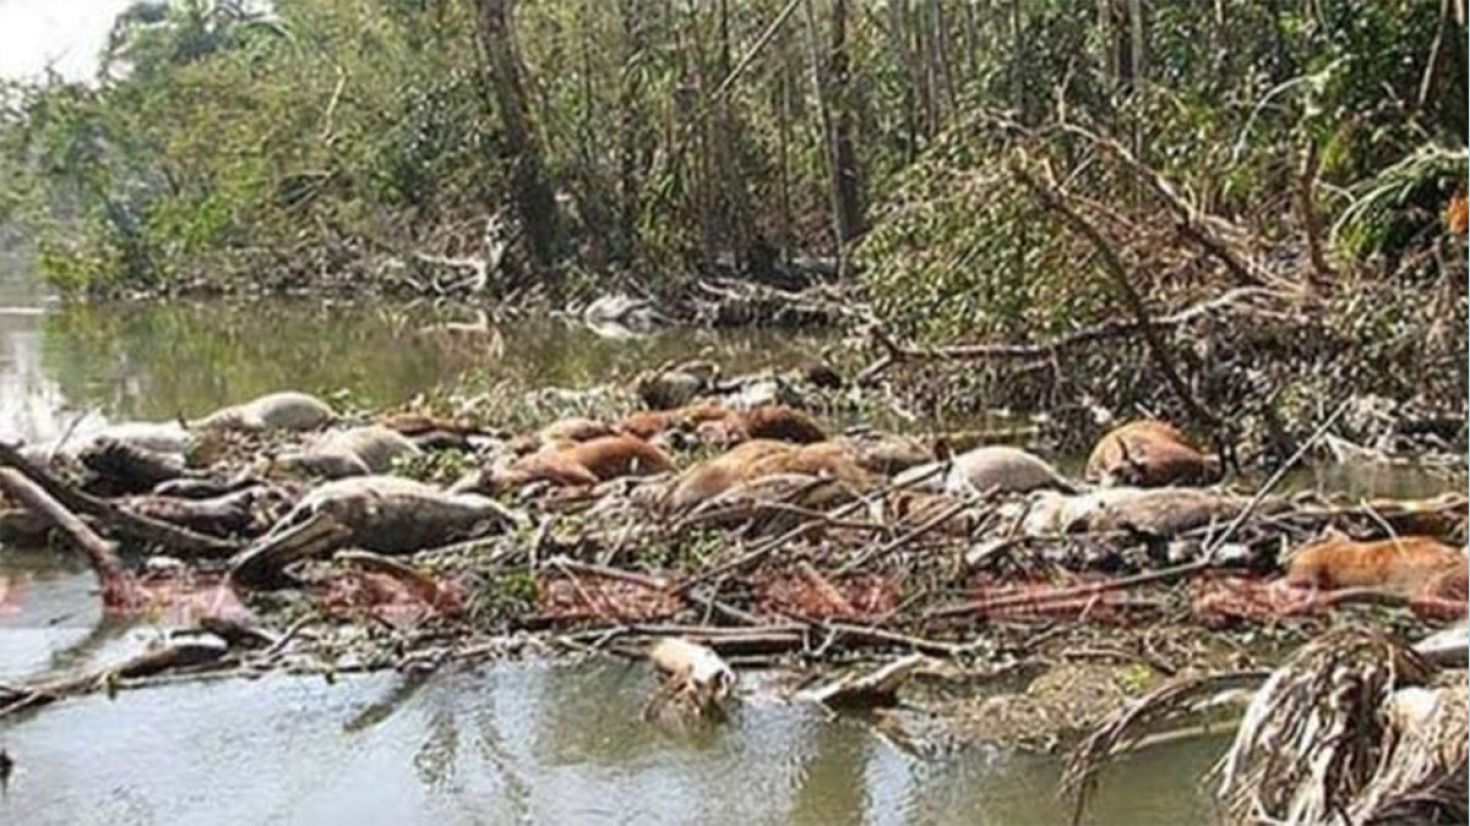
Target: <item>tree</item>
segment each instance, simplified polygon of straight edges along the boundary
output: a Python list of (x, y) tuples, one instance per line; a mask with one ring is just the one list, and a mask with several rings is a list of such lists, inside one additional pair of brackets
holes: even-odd
[(538, 265), (547, 266), (556, 259), (559, 241), (558, 217), (553, 192), (548, 182), (542, 148), (533, 127), (527, 104), (523, 71), (515, 43), (513, 27), (513, 0), (475, 0), (478, 13), (478, 33), (487, 76), (504, 131), (505, 152), (510, 156), (512, 197), (530, 244), (531, 255)]

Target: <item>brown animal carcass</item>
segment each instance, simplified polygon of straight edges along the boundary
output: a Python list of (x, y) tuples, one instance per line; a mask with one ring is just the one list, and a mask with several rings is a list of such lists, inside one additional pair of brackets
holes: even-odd
[(1312, 587), (1326, 590), (1361, 588), (1385, 592), (1409, 598), (1465, 599), (1467, 562), (1463, 551), (1428, 537), (1414, 536), (1362, 542), (1339, 536), (1332, 536), (1302, 547), (1291, 557), (1286, 574), (1286, 584), (1298, 587)]
[(1181, 432), (1169, 424), (1152, 420), (1142, 420), (1126, 424), (1106, 434), (1098, 443), (1091, 454), (1085, 470), (1086, 480), (1105, 485), (1132, 485), (1142, 487), (1154, 487), (1182, 484), (1201, 484), (1216, 480), (1221, 472), (1218, 462), (1214, 457), (1207, 457), (1191, 444)]

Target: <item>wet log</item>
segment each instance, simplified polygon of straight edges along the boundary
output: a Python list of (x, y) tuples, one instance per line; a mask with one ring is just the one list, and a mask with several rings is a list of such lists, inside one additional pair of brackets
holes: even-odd
[(142, 491), (151, 489), (161, 483), (185, 476), (188, 472), (182, 455), (153, 451), (112, 437), (101, 437), (78, 453), (78, 460), (92, 472), (127, 491)]
[(675, 634), (708, 647), (725, 656), (782, 653), (801, 649), (806, 641), (808, 628), (802, 625), (786, 624), (735, 628), (711, 626), (675, 625), (635, 625), (630, 628), (635, 633), (663, 636)]
[(184, 641), (173, 641), (134, 656), (115, 666), (81, 676), (27, 688), (8, 691), (3, 698), (4, 705), (0, 707), (0, 719), (23, 709), (49, 704), (61, 698), (82, 695), (105, 688), (111, 693), (118, 681), (149, 677), (181, 669), (211, 664), (221, 661), (229, 651), (229, 646), (221, 639), (210, 636)]
[(25, 459), (14, 446), (0, 442), (0, 465), (14, 469), (71, 511), (94, 517), (104, 526), (120, 535), (144, 542), (155, 544), (176, 554), (188, 556), (226, 556), (239, 550), (239, 543), (210, 536), (129, 512), (109, 502), (76, 490), (58, 479), (47, 470)]
[(233, 560), (226, 580), (232, 585), (239, 587), (262, 588), (279, 587), (289, 583), (282, 573), (285, 567), (298, 561), (324, 555), (343, 546), (352, 537), (352, 531), (339, 523), (329, 514), (317, 513), (300, 523), (278, 532), (273, 532), (240, 553)]
[(20, 472), (11, 468), (0, 468), (0, 487), (8, 496), (21, 503), (34, 514), (44, 519), (64, 536), (70, 544), (85, 556), (101, 582), (101, 591), (104, 604), (108, 609), (124, 609), (134, 607), (139, 598), (134, 581), (119, 559), (114, 545), (101, 537), (77, 516)]
[(168, 671), (215, 662), (228, 652), (228, 643), (211, 635), (185, 641), (175, 641), (142, 653), (107, 671), (106, 677), (124, 679), (152, 676)]
[(817, 687), (799, 692), (795, 697), (802, 701), (816, 702), (839, 707), (868, 707), (891, 706), (897, 702), (897, 692), (905, 681), (929, 663), (929, 659), (921, 654), (912, 654), (891, 662), (864, 674), (848, 674)]

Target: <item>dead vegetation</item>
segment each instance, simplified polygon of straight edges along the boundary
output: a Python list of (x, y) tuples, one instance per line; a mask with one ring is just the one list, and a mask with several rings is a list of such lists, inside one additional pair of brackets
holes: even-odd
[(1219, 673), (1172, 683), (1140, 699), (1095, 732), (1072, 755), (1065, 788), (1077, 798), (1077, 820), (1103, 765), (1150, 734), (1199, 718), (1203, 709), (1239, 697), (1242, 688), (1253, 688), (1232, 744), (1218, 768), (1218, 797), (1227, 820), (1242, 823), (1461, 823), (1467, 818), (1466, 681), (1464, 670), (1443, 670), (1379, 632), (1348, 627), (1323, 634), (1302, 647), (1274, 671)]
[[(1421, 500), (1350, 497), (1283, 486), (1292, 469), (1315, 458), (1342, 458), (1339, 430), (1360, 405), (1339, 403), (1265, 480), (1235, 476), (1178, 429), (1145, 418), (1104, 435), (1082, 479), (1027, 451), (968, 434), (897, 438), (801, 409), (802, 378), (764, 384), (676, 366), (639, 384), (671, 409), (635, 411), (557, 390), (532, 393), (533, 424), (496, 419), (504, 399), (378, 416), (372, 426), (290, 393), (238, 406), (200, 426), (124, 424), (75, 446), (0, 446), (0, 489), (16, 513), (6, 524), (41, 541), (50, 533), (82, 553), (99, 575), (105, 609), (121, 617), (145, 613), (178, 630), (170, 643), (114, 670), (4, 689), (0, 717), (91, 691), (240, 675), (429, 669), (511, 655), (614, 655), (649, 661), (662, 676), (644, 716), (679, 731), (718, 723), (740, 698), (739, 671), (783, 667), (806, 675), (788, 699), (868, 709), (891, 725), (912, 709), (949, 724), (948, 738), (1052, 750), (1081, 737), (1067, 780), (1081, 813), (1104, 765), (1119, 754), (1221, 714), (1222, 700), (1260, 683), (1221, 774), (1220, 809), (1233, 822), (1453, 822), (1464, 817), (1464, 673), (1438, 667), (1399, 644), (1465, 614), (1466, 499), (1456, 491)], [(345, 461), (276, 461), (317, 451)], [(1378, 632), (1332, 631), (1344, 617)]]

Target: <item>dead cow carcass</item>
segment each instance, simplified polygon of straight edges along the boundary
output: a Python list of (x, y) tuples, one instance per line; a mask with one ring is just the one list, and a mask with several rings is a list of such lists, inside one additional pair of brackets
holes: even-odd
[(370, 550), (386, 553), (407, 553), (518, 524), (518, 517), (493, 499), (472, 493), (448, 493), (430, 485), (404, 478), (391, 476), (361, 476), (328, 482), (310, 491), (285, 518), (272, 529), (271, 535), (277, 535), (324, 513), (349, 532), (349, 543)]

